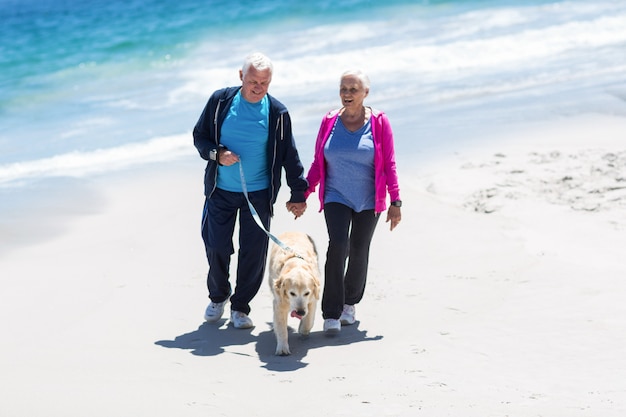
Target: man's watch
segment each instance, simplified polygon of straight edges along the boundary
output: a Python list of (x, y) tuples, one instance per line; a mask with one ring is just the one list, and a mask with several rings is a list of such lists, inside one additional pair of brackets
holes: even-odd
[(209, 157), (211, 161), (212, 160), (218, 162), (218, 149), (211, 149), (209, 153)]
[(400, 200), (395, 200), (397, 201), (393, 201), (389, 204), (391, 204), (391, 206), (400, 207), (402, 207), (402, 201)]

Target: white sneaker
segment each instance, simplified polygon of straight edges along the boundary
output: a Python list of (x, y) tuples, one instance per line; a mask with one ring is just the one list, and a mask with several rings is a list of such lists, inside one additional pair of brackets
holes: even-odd
[(340, 332), (341, 328), (341, 324), (340, 320), (336, 319), (326, 319), (325, 318), (323, 327), (324, 331), (327, 335), (334, 335)]
[(353, 305), (344, 304), (343, 311), (339, 319), (342, 325), (351, 325), (355, 323), (355, 306)]
[(228, 300), (224, 300), (226, 301), (219, 303), (211, 302), (206, 309), (204, 317), (206, 321), (212, 323), (216, 322), (222, 318), (224, 312), (224, 308)]
[(248, 315), (242, 312), (236, 311), (231, 311), (231, 321), (234, 327), (240, 329), (246, 329), (254, 327), (252, 320), (248, 316)]

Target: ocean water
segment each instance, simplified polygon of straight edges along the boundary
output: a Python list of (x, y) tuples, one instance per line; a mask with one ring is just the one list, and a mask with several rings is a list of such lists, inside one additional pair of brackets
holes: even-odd
[(258, 49), (274, 59), (275, 71), (270, 92), (289, 106), (300, 151), (305, 162), (311, 159), (317, 124), (325, 111), (338, 105), (337, 86), (340, 73), (355, 66), (367, 71), (373, 83), (368, 103), (388, 112), (394, 127), (397, 147), (405, 157), (430, 148), (458, 142), (486, 125), (506, 125), (593, 112), (626, 116), (626, 2), (621, 0), (521, 1), (419, 1), (319, 0), (315, 1), (137, 0), (0, 0), (0, 189), (4, 200), (10, 191), (52, 178), (82, 177), (147, 163), (196, 157), (190, 133), (210, 93), (220, 87), (239, 84), (238, 71), (245, 55)]

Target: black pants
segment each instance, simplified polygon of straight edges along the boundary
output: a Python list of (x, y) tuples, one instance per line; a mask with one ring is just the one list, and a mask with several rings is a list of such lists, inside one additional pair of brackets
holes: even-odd
[(324, 319), (339, 319), (345, 304), (355, 305), (362, 299), (366, 284), (370, 245), (379, 217), (373, 210), (366, 210), (358, 213), (341, 203), (326, 203), (323, 208), (329, 237), (329, 242), (325, 266), (325, 283), (322, 300), (322, 311)]
[[(209, 199), (205, 199), (204, 210), (202, 220), (202, 236), (204, 241), (209, 268), (207, 283), (210, 299), (214, 302), (224, 302), (231, 293), (230, 275), (229, 271), (231, 256), (234, 252), (233, 237), (237, 215), (239, 214), (239, 248), (235, 290), (230, 298), (232, 310), (250, 313), (250, 303), (258, 291), (263, 281), (268, 249), (268, 236), (255, 222), (243, 193), (229, 192), (217, 188)], [(269, 195), (267, 190), (248, 193), (249, 197), (263, 224), (269, 230), (271, 214), (270, 209)]]

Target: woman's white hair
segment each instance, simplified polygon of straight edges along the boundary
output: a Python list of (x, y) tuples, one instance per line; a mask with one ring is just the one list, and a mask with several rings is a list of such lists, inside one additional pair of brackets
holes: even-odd
[(254, 67), (256, 70), (261, 71), (269, 69), (271, 74), (273, 71), (273, 64), (271, 60), (265, 55), (259, 52), (256, 52), (246, 56), (242, 68), (243, 75), (246, 74), (250, 67)]
[(370, 81), (368, 76), (362, 71), (358, 69), (351, 69), (353, 70), (348, 70), (346, 71), (341, 75), (340, 82), (347, 76), (356, 76), (361, 82), (363, 86), (366, 90), (370, 90)]

